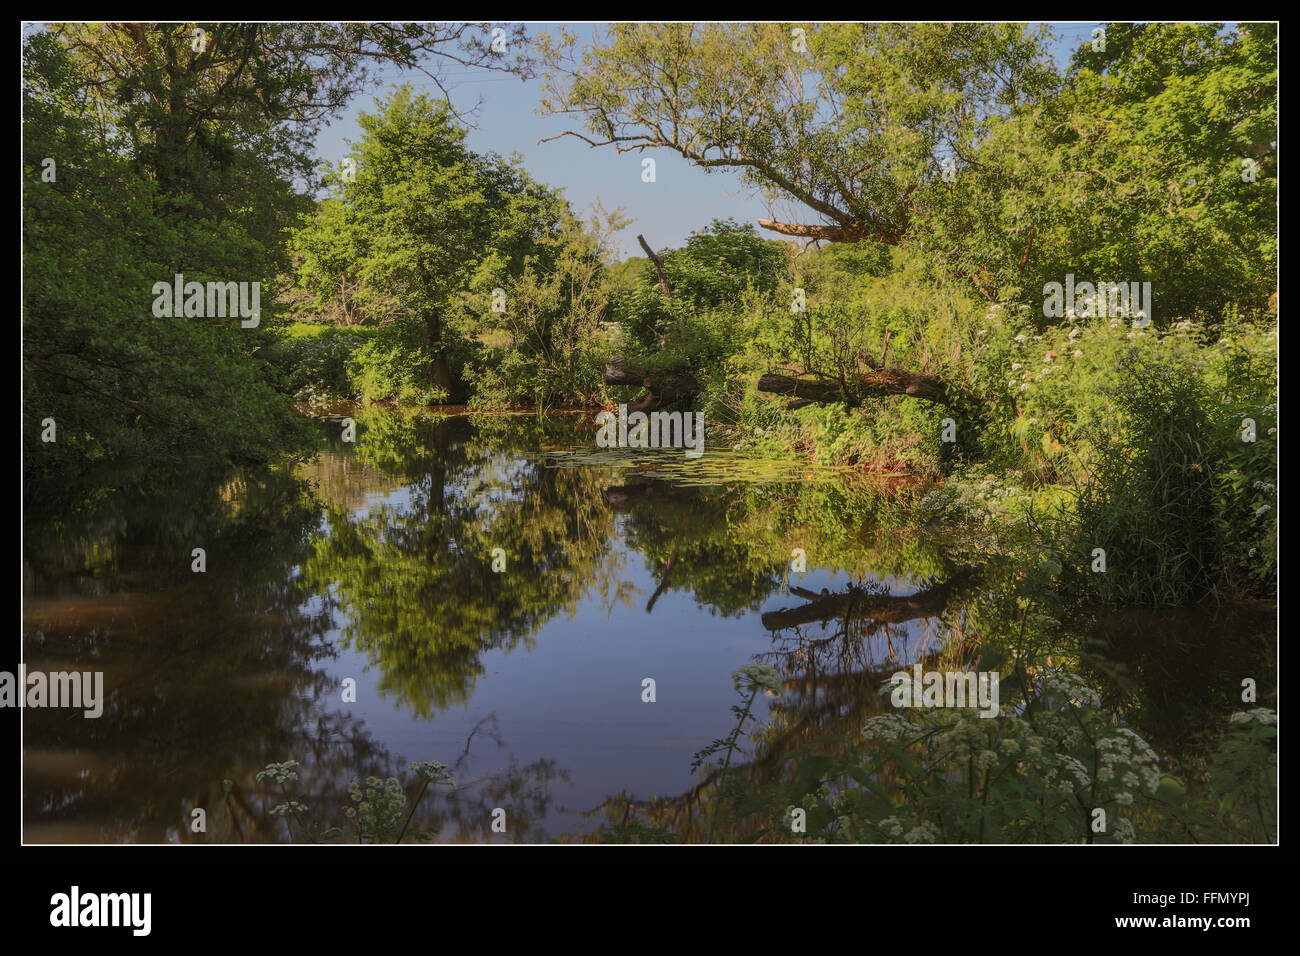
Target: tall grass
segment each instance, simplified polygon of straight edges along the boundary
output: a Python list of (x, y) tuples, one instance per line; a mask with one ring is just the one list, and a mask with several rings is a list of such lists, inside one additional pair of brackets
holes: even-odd
[(1094, 469), (1082, 483), (1077, 501), (1079, 561), (1091, 568), (1095, 547), (1105, 550), (1105, 571), (1088, 576), (1100, 600), (1111, 605), (1181, 605), (1205, 597), (1216, 581), (1219, 550), (1216, 526), (1215, 474), (1222, 466), (1221, 448), (1232, 435), (1218, 435), (1208, 419), (1206, 390), (1195, 370), (1181, 363), (1140, 355), (1135, 349), (1121, 357), (1117, 384), (1109, 389), (1116, 413), (1110, 434), (1093, 437), (1099, 453)]

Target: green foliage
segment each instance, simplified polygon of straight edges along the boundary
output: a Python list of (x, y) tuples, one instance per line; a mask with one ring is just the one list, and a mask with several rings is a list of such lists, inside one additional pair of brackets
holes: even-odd
[(741, 317), (749, 307), (774, 293), (785, 271), (787, 253), (781, 244), (760, 238), (749, 224), (742, 226), (731, 220), (717, 220), (689, 237), (685, 246), (663, 254), (664, 269), (672, 294), (665, 297), (653, 266), (646, 261), (634, 286), (613, 296), (611, 313), (622, 329), (627, 356), (632, 365), (662, 374), (684, 374), (700, 384), (727, 367), (730, 359), (744, 350), (746, 333)]
[[(437, 837), (437, 827), (410, 826), (430, 785), (455, 785), (445, 765), (434, 761), (412, 763), (409, 768), (420, 782), (419, 789), (408, 810), (406, 788), (396, 777), (380, 778), (370, 775), (363, 784), (354, 780), (348, 788), (353, 804), (344, 809), (348, 827), (352, 830), (358, 843), (400, 843), (409, 831), (415, 842), (427, 842)], [(298, 760), (270, 764), (255, 775), (256, 782), (270, 782), (278, 787), (283, 800), (269, 811), (270, 816), (284, 819), (291, 842), (328, 842), (344, 837), (344, 827), (325, 826), (311, 818), (311, 808), (290, 796), (287, 785), (300, 777)], [(229, 823), (229, 802), (225, 806)]]
[(475, 386), (475, 407), (509, 407), (530, 403), (539, 408), (563, 404), (591, 404), (601, 389), (604, 365), (612, 353), (611, 335), (606, 323), (612, 286), (605, 267), (611, 256), (611, 239), (627, 222), (618, 210), (608, 214), (598, 206), (586, 223), (564, 207), (555, 233), (540, 237), (524, 260), (522, 272), (503, 279), (501, 309), (493, 309), (494, 290), (467, 298), (466, 314), (490, 317), (482, 353), (470, 375)]
[(705, 168), (731, 167), (774, 200), (793, 201), (814, 210), (824, 225), (764, 224), (796, 236), (897, 243), (911, 220), (924, 218), (949, 192), (939, 174), (939, 157), (954, 157), (965, 165), (997, 117), (1015, 113), (1055, 83), (1042, 29), (1031, 32), (1016, 24), (938, 24), (842, 23), (805, 24), (806, 49), (797, 49), (788, 24), (614, 24), (579, 54), (571, 49), (577, 39), (564, 31), (558, 39), (538, 38), (547, 78), (544, 108), (571, 116), (587, 129), (570, 131), (594, 143), (669, 148)]
[(1166, 327), (1180, 320), (1220, 321), (1229, 305), (1256, 319), (1265, 317), (1276, 285), (1276, 149), (1277, 131), (1276, 28), (1264, 23), (1227, 30), (1220, 24), (1108, 24), (1104, 53), (1084, 44), (1056, 92), (991, 125), (971, 167), (959, 170), (948, 198), (910, 237), (935, 253), (935, 267), (969, 279), (988, 296), (1038, 307), (1045, 282), (1064, 282), (1068, 272), (1081, 281), (1151, 281), (1156, 325)]
[(294, 236), (292, 247), (296, 258), (296, 273), (299, 285), (310, 297), (314, 310), (318, 316), (332, 316), (337, 324), (352, 326), (365, 322), (378, 323), (392, 314), (395, 304), (393, 296), (364, 287), (365, 278), (358, 265), (365, 248), (356, 230), (349, 228), (348, 208), (337, 199), (325, 199), (318, 205), (314, 219)]
[(705, 228), (690, 235), (685, 246), (664, 255), (664, 270), (674, 297), (684, 299), (698, 307), (720, 307), (735, 301), (744, 293), (751, 290), (762, 294), (774, 291), (784, 270), (786, 251), (782, 244), (760, 237), (752, 225), (715, 219)]
[[(1044, 669), (1020, 691), (1002, 684), (1000, 715), (985, 719), (973, 708), (904, 708), (869, 718), (857, 735), (824, 734), (782, 756), (764, 776), (726, 771), (759, 684), (750, 680), (731, 736), (715, 741), (705, 752), (727, 752), (728, 762), (712, 779), (712, 821), (705, 842), (834, 843), (1125, 843), (1196, 842), (1269, 842), (1276, 839), (1276, 714), (1265, 707), (1234, 714), (1219, 731), (1219, 745), (1203, 771), (1179, 775), (1162, 770), (1160, 758), (1142, 738), (1102, 705), (1095, 690), (1067, 671)], [(645, 833), (655, 842), (681, 842), (683, 835), (655, 821), (653, 812), (648, 821), (638, 816), (596, 833), (600, 841), (638, 840)], [(880, 694), (892, 694), (892, 683), (886, 683)]]
[[(450, 363), (439, 360), (452, 350), (445, 341), (437, 353), (429, 355), (426, 328), (420, 323), (395, 322), (378, 328), (352, 355), (348, 367), (348, 376), (357, 395), (366, 403), (393, 401), (408, 405), (423, 406), (439, 404), (449, 400), (459, 381), (447, 369)], [(456, 342), (460, 354), (469, 348), (467, 343)], [(435, 384), (442, 375), (445, 385)]]
[[(307, 586), (330, 589), (337, 606), (345, 642), (376, 660), (381, 672), (378, 689), (421, 715), (468, 700), (484, 668), (485, 653), (529, 646), (537, 630), (556, 613), (573, 610), (580, 595), (606, 575), (604, 538), (595, 532), (607, 521), (608, 508), (596, 485), (598, 478), (584, 471), (540, 467), (498, 472), (490, 466), (523, 435), (485, 430), (479, 440), (465, 441), (449, 419), (365, 409), (357, 414), (356, 462), (413, 483), (413, 493), (404, 501), (377, 502), (365, 512), (357, 512), (344, 501), (331, 502), (325, 510), (328, 527), (312, 537), (313, 554), (302, 566)], [(506, 590), (493, 566), (493, 547), (505, 549), (511, 584)]]
[(1116, 407), (1110, 434), (1099, 440), (1099, 461), (1078, 495), (1079, 539), (1086, 556), (1099, 547), (1106, 551), (1106, 571), (1095, 575), (1099, 597), (1111, 603), (1185, 603), (1207, 592), (1217, 563), (1213, 482), (1213, 439), (1204, 412), (1205, 400), (1198, 380), (1185, 369), (1152, 363), (1130, 353), (1122, 357), (1112, 395)]
[[(765, 689), (775, 692), (782, 690), (779, 672), (767, 665), (747, 665), (733, 675), (737, 693), (741, 696), (741, 704), (732, 706), (731, 711), (736, 718), (736, 723), (730, 734), (725, 738), (716, 739), (696, 753), (692, 766), (692, 772), (699, 770), (710, 757), (718, 753), (726, 753), (718, 772), (722, 787), (729, 787), (733, 779), (728, 775), (732, 761), (739, 749), (739, 738), (747, 721), (751, 720), (753, 704), (758, 694)], [(719, 801), (715, 806), (707, 838), (712, 843), (723, 801)]]
[[(1183, 343), (1161, 355), (1152, 349), (1127, 351), (1119, 357), (1115, 383), (1108, 391), (1114, 406), (1106, 436), (1095, 439), (1096, 459), (1077, 496), (1078, 546), (1085, 555), (1098, 546), (1106, 551), (1107, 572), (1088, 576), (1101, 600), (1112, 603), (1179, 604), (1192, 602), (1224, 582), (1267, 588), (1275, 542), (1274, 481), (1276, 441), (1266, 430), (1274, 420), (1263, 405), (1235, 406), (1213, 402), (1201, 368), (1207, 363)], [(1259, 440), (1244, 442), (1241, 412), (1253, 410), (1261, 419)], [(1227, 362), (1256, 362), (1238, 353)], [(1250, 377), (1238, 370), (1232, 376), (1244, 384)]]
[(350, 365), (356, 353), (375, 336), (378, 330), (368, 327), (345, 328), (323, 323), (294, 322), (277, 328), (282, 337), (262, 351), (263, 358), (284, 373), (286, 390), (298, 401), (313, 404), (358, 398), (363, 389), (353, 381)]
[(349, 155), (356, 175), (332, 174), (326, 178), (336, 187), (337, 203), (326, 202), (299, 234), (295, 246), (304, 259), (300, 280), (307, 288), (336, 299), (348, 296), (364, 316), (391, 316), (393, 326), (358, 353), (357, 379), (365, 398), (436, 401), (459, 395), (464, 385), (458, 370), (476, 349), (474, 316), (457, 311), (459, 296), (474, 289), (491, 289), (503, 275), (518, 275), (538, 244), (558, 231), (562, 205), (554, 192), (533, 182), (519, 165), (492, 155), (478, 156), (465, 146), (466, 129), (456, 122), (448, 107), (404, 86), (379, 102), (377, 112), (358, 116), (363, 135)]
[[(265, 464), (287, 451), (302, 449), (306, 434), (272, 384), (273, 375), (255, 354), (268, 339), (274, 254), (261, 243), (250, 220), (217, 216), (200, 207), (177, 213), (155, 179), (142, 175), (133, 160), (105, 147), (87, 92), (88, 83), (68, 51), (50, 34), (30, 36), (24, 47), (24, 300), (23, 304), (24, 458), (28, 487), (42, 489), (28, 504), (68, 514), (127, 487), (165, 489), (182, 470)], [(195, 281), (262, 281), (266, 286), (260, 327), (243, 330), (238, 320), (154, 316), (152, 284), (171, 281), (176, 271)], [(53, 417), (58, 430), (55, 442), (40, 441), (44, 419)], [(45, 157), (56, 158), (54, 182), (42, 181)]]

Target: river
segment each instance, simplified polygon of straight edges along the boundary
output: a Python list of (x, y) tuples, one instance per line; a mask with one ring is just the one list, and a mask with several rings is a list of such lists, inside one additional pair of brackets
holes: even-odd
[[(343, 822), (353, 781), (399, 777), (412, 798), (410, 761), (440, 761), (455, 783), (430, 786), (415, 820), (445, 841), (576, 841), (654, 800), (659, 818), (691, 832), (710, 777), (692, 770), (693, 756), (733, 727), (733, 673), (748, 663), (774, 666), (783, 684), (755, 699), (756, 734), (741, 737), (744, 772), (778, 771), (783, 754), (821, 734), (844, 732), (889, 706), (877, 691), (889, 674), (918, 662), (968, 665), (978, 653), (981, 562), (971, 535), (899, 523), (890, 502), (919, 493), (914, 483), (714, 450), (693, 461), (680, 452), (596, 448), (589, 416), (444, 416), (378, 410), (356, 411), (356, 441), (344, 442), (337, 419), (320, 419), (321, 451), (312, 461), (264, 474), (178, 487), (161, 500), (118, 501), (68, 520), (25, 529), (24, 650), (27, 669), (103, 671), (106, 694), (102, 717), (54, 708), (24, 710), (24, 837), (27, 842), (286, 842), (302, 830), (272, 808), (292, 797), (314, 821)], [(1156, 749), (1186, 745), (1220, 683), (1246, 671), (1268, 681), (1273, 653), (1256, 639), (1268, 620), (1212, 628), (1203, 617), (1158, 614), (1136, 623), (1112, 619), (1093, 636), (1120, 635), (1122, 672), (1111, 690), (1132, 698)], [(299, 764), (284, 788), (256, 776), (269, 763)], [(204, 571), (194, 571), (195, 548), (203, 549)]]

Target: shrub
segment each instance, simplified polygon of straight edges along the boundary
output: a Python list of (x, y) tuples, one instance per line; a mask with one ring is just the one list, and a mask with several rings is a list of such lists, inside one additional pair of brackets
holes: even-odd
[(292, 323), (284, 328), (282, 335), (266, 352), (267, 360), (283, 374), (286, 387), (296, 400), (309, 402), (357, 398), (360, 389), (354, 382), (349, 368), (354, 354), (373, 338), (376, 330), (364, 327), (343, 328), (319, 323)]

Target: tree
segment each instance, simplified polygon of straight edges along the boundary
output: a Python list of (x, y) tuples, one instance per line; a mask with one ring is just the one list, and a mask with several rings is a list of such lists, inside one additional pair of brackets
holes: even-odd
[[(289, 267), (288, 233), (312, 200), (296, 186), (314, 182), (313, 140), (319, 125), (369, 82), (375, 63), (422, 70), (441, 84), (440, 61), (526, 73), (527, 59), (489, 49), (487, 25), (175, 24), (61, 24), (29, 32), (24, 41), (24, 313), (24, 461), (31, 500), (56, 509), (86, 505), (129, 483), (167, 487), (178, 469), (261, 465), (301, 441), (276, 375), (258, 355), (276, 311), (276, 277)], [(181, 272), (187, 281), (245, 281), (262, 285), (260, 326), (151, 314), (149, 289)], [(57, 441), (41, 442), (45, 419), (56, 421)]]
[[(310, 148), (323, 121), (338, 115), (349, 99), (376, 80), (372, 70), (381, 64), (417, 71), (432, 80), (450, 106), (445, 69), (448, 60), (462, 66), (529, 75), (523, 28), (510, 29), (505, 53), (490, 46), (491, 24), (237, 23), (106, 23), (98, 24), (58, 24), (51, 28), (85, 73), (103, 137), (118, 137), (140, 163), (154, 173), (165, 194), (194, 194), (202, 180), (227, 170), (236, 155), (258, 156), (262, 166), (291, 173), (310, 183), (314, 165)], [(220, 199), (215, 189), (206, 199)]]
[(469, 343), (464, 329), (448, 328), (444, 320), (460, 295), (507, 274), (518, 274), (536, 242), (556, 231), (561, 208), (555, 192), (532, 181), (518, 164), (491, 154), (480, 157), (465, 146), (466, 129), (455, 121), (449, 106), (403, 86), (378, 104), (378, 111), (358, 116), (363, 135), (347, 157), (355, 164), (355, 177), (330, 176), (341, 209), (327, 205), (299, 237), (298, 247), (311, 253), (306, 264), (327, 274), (340, 268), (341, 257), (316, 253), (344, 249), (354, 255), (356, 302), (366, 310), (392, 305), (396, 327), (386, 341), (373, 343), (373, 354), (390, 354), (400, 375), (415, 375), (442, 400), (460, 391), (447, 359), (450, 353), (463, 359)]
[(734, 168), (773, 200), (794, 200), (821, 218), (820, 224), (759, 220), (762, 227), (796, 237), (848, 242), (866, 239), (897, 245), (913, 221), (946, 193), (940, 162), (949, 158), (959, 167), (972, 163), (976, 146), (992, 120), (1015, 112), (1049, 87), (1054, 75), (1040, 33), (1031, 34), (1012, 24), (823, 24), (797, 28), (778, 24), (674, 24), (615, 24), (577, 59), (572, 35), (540, 40), (546, 83), (543, 105), (550, 112), (574, 117), (586, 131), (566, 130), (593, 146), (612, 145), (620, 152), (668, 147), (704, 169)]
[[(546, 80), (543, 108), (579, 119), (587, 132), (565, 131), (594, 146), (613, 145), (618, 152), (668, 147), (704, 169), (733, 168), (772, 201), (795, 201), (821, 218), (820, 224), (760, 219), (760, 227), (813, 241), (898, 243), (952, 200), (948, 172), (977, 165), (979, 145), (992, 129), (1049, 93), (1057, 79), (1045, 49), (1044, 34), (1009, 24), (830, 24), (800, 28), (771, 24), (727, 25), (643, 24), (615, 26), (576, 60), (571, 36), (541, 43)], [(943, 402), (949, 397), (944, 382), (899, 369), (872, 368), (865, 380), (845, 383), (849, 393), (896, 393)], [(768, 386), (802, 400), (801, 383), (768, 381)], [(810, 400), (832, 400), (819, 391)]]
[(606, 384), (644, 386), (648, 389), (630, 408), (645, 411), (691, 398), (700, 390), (701, 376), (737, 350), (740, 341), (734, 313), (744, 296), (764, 297), (774, 292), (787, 270), (787, 249), (782, 243), (760, 237), (749, 223), (742, 225), (733, 220), (716, 220), (691, 235), (682, 248), (664, 251), (653, 268), (642, 267), (630, 286), (614, 294), (611, 311), (623, 329), (627, 353), (612, 360), (606, 374)]
[[(151, 285), (183, 271), (189, 280), (258, 278), (246, 271), (266, 249), (236, 224), (167, 212), (155, 182), (137, 176), (128, 157), (104, 149), (89, 114), (86, 82), (65, 49), (49, 33), (30, 37), (24, 52), (23, 333), (25, 487), (29, 506), (64, 514), (92, 506), (126, 486), (169, 487), (179, 471), (260, 464), (297, 445), (303, 436), (257, 360), (250, 357), (263, 330), (241, 328), (238, 320), (160, 316), (152, 311)], [(55, 441), (42, 441), (45, 419), (55, 420)]]
[[(535, 635), (559, 612), (573, 613), (584, 594), (613, 586), (617, 581), (608, 546), (610, 511), (600, 491), (607, 478), (590, 469), (553, 468), (536, 461), (517, 467), (498, 467), (541, 438), (515, 428), (472, 428), (467, 421), (384, 414), (363, 414), (357, 461), (399, 478), (410, 494), (406, 504), (389, 502), (355, 513), (331, 504), (327, 511), (329, 530), (313, 537), (313, 552), (302, 567), (307, 586), (331, 592), (340, 609), (345, 637), (382, 671), (381, 688), (422, 716), (467, 701), (485, 668), (484, 655), (491, 650), (532, 649)], [(496, 546), (505, 551), (509, 573), (494, 569)]]
[[(502, 285), (470, 298), (466, 311), (486, 321), (492, 337), (499, 343), (485, 347), (477, 376), (475, 401), (482, 405), (530, 402), (539, 407), (570, 402), (591, 402), (599, 388), (609, 338), (606, 329), (612, 290), (605, 268), (612, 256), (612, 236), (627, 223), (620, 210), (606, 211), (598, 203), (585, 221), (563, 204), (556, 232), (538, 238), (520, 273), (501, 279)], [(503, 294), (497, 310), (492, 307), (498, 287)]]

